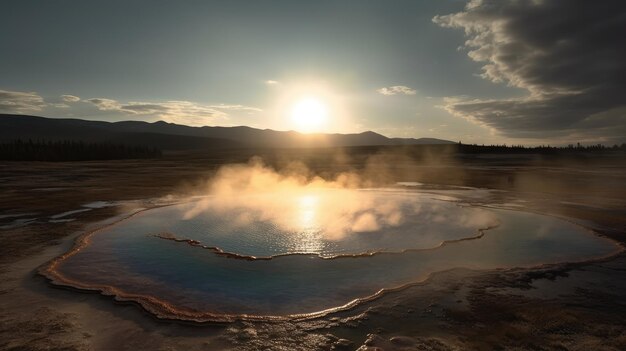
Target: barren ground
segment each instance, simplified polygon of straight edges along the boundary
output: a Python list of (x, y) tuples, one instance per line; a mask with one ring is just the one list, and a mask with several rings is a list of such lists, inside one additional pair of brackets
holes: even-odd
[[(0, 215), (35, 213), (24, 217), (40, 219), (23, 227), (0, 229), (0, 350), (320, 350), (339, 349), (382, 350), (625, 350), (626, 343), (626, 255), (622, 254), (601, 262), (553, 266), (534, 269), (479, 271), (458, 269), (434, 275), (429, 281), (383, 297), (349, 311), (306, 322), (259, 323), (239, 322), (222, 325), (192, 325), (154, 319), (135, 305), (118, 305), (109, 297), (50, 287), (45, 278), (36, 274), (36, 268), (70, 248), (76, 235), (122, 213), (121, 207), (105, 207), (71, 215), (77, 220), (64, 223), (49, 223), (42, 218), (78, 209), (84, 204), (96, 201), (135, 201), (136, 207), (145, 204), (144, 200), (173, 194), (182, 195), (193, 193), (222, 164), (244, 161), (257, 154), (278, 168), (296, 159), (308, 165), (312, 172), (326, 176), (350, 170), (368, 175), (374, 184), (386, 184), (396, 181), (418, 181), (436, 189), (459, 185), (503, 190), (480, 202), (492, 204), (520, 203), (528, 209), (576, 220), (621, 243), (626, 243), (626, 162), (623, 155), (581, 155), (568, 159), (525, 155), (499, 155), (428, 157), (380, 155), (381, 149), (359, 148), (340, 152), (332, 149), (312, 150), (244, 150), (215, 154), (174, 154), (155, 160), (49, 163), (25, 162), (0, 163)], [(0, 218), (0, 225), (7, 225), (15, 218)]]

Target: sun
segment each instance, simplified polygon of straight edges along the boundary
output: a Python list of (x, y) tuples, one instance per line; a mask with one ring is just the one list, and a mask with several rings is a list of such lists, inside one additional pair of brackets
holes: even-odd
[(328, 108), (326, 104), (318, 98), (309, 96), (296, 100), (292, 107), (290, 117), (295, 126), (299, 131), (306, 132), (313, 132), (318, 131), (323, 128), (327, 121), (328, 117)]

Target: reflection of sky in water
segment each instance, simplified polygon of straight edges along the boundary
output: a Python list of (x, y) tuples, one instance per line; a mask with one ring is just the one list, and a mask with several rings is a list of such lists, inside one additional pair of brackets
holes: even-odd
[[(467, 267), (480, 269), (534, 265), (544, 263), (589, 259), (613, 252), (617, 248), (608, 240), (591, 235), (582, 228), (558, 219), (528, 213), (457, 206), (453, 203), (435, 200), (417, 193), (369, 192), (368, 204), (397, 203), (403, 219), (393, 225), (386, 221), (379, 229), (363, 232), (345, 231), (342, 236), (327, 236), (321, 219), (361, 218), (364, 210), (358, 205), (355, 213), (346, 212), (339, 202), (341, 198), (332, 197), (332, 202), (313, 196), (298, 197), (290, 207), (280, 207), (282, 211), (294, 216), (292, 221), (274, 222), (271, 217), (255, 215), (245, 208), (231, 207), (231, 213), (208, 210), (184, 220), (179, 220), (195, 203), (151, 210), (95, 235), (92, 244), (64, 263), (60, 270), (70, 277), (93, 283), (110, 284), (128, 291), (152, 294), (184, 306), (205, 310), (238, 313), (279, 314), (311, 312), (344, 304), (355, 298), (371, 295), (382, 288), (398, 286), (424, 278), (429, 273), (456, 267)], [(494, 220), (500, 223), (499, 227), (488, 231), (482, 239), (454, 243), (435, 250), (325, 260), (309, 256), (286, 256), (267, 261), (248, 261), (221, 257), (204, 250), (181, 243), (158, 239), (148, 234), (170, 231), (180, 237), (196, 239), (207, 245), (216, 245), (233, 252), (260, 255), (294, 252), (311, 252), (325, 254), (353, 252), (382, 249), (424, 248), (433, 247), (441, 241), (472, 236), (481, 225)], [(243, 223), (234, 220), (246, 214), (250, 215)]]
[[(248, 198), (239, 197), (236, 203), (230, 202), (221, 207), (219, 201), (208, 197), (209, 204), (190, 203), (156, 209), (140, 215), (109, 230), (113, 234), (126, 235), (130, 233), (158, 234), (169, 233), (181, 238), (197, 240), (208, 246), (217, 246), (228, 252), (258, 256), (267, 256), (298, 252), (314, 253), (329, 256), (345, 253), (359, 253), (371, 251), (401, 251), (408, 248), (432, 248), (447, 240), (453, 240), (475, 236), (478, 229), (496, 225), (499, 221), (492, 212), (481, 208), (463, 208), (450, 202), (440, 201), (414, 193), (342, 191), (338, 194), (302, 194), (277, 201), (273, 195), (259, 195)], [(193, 216), (185, 216), (191, 211), (195, 211)], [(201, 213), (195, 210), (202, 205)]]

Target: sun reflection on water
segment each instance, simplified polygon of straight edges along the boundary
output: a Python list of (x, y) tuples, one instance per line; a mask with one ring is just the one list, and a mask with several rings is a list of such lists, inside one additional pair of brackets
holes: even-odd
[(293, 227), (295, 231), (295, 235), (290, 235), (288, 239), (293, 250), (297, 252), (323, 252), (325, 247), (319, 215), (321, 199), (319, 194), (304, 194), (294, 199), (294, 223)]
[(302, 196), (297, 199), (298, 205), (297, 209), (298, 215), (299, 227), (304, 230), (308, 230), (315, 227), (318, 227), (317, 218), (317, 214), (319, 202), (319, 196), (312, 194), (308, 194)]

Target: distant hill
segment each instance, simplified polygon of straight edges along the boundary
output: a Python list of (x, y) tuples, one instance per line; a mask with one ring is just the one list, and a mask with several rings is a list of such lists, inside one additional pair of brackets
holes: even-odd
[(268, 129), (258, 129), (244, 126), (230, 127), (193, 127), (160, 121), (151, 123), (140, 121), (107, 122), (76, 119), (45, 118), (35, 116), (0, 114), (0, 141), (8, 141), (17, 139), (50, 140), (72, 140), (88, 142), (107, 142), (154, 147), (164, 150), (178, 150), (257, 147), (265, 148), (318, 147), (388, 145), (454, 144), (450, 141), (430, 138), (389, 138), (371, 131), (355, 134), (305, 134), (292, 131), (276, 131)]

